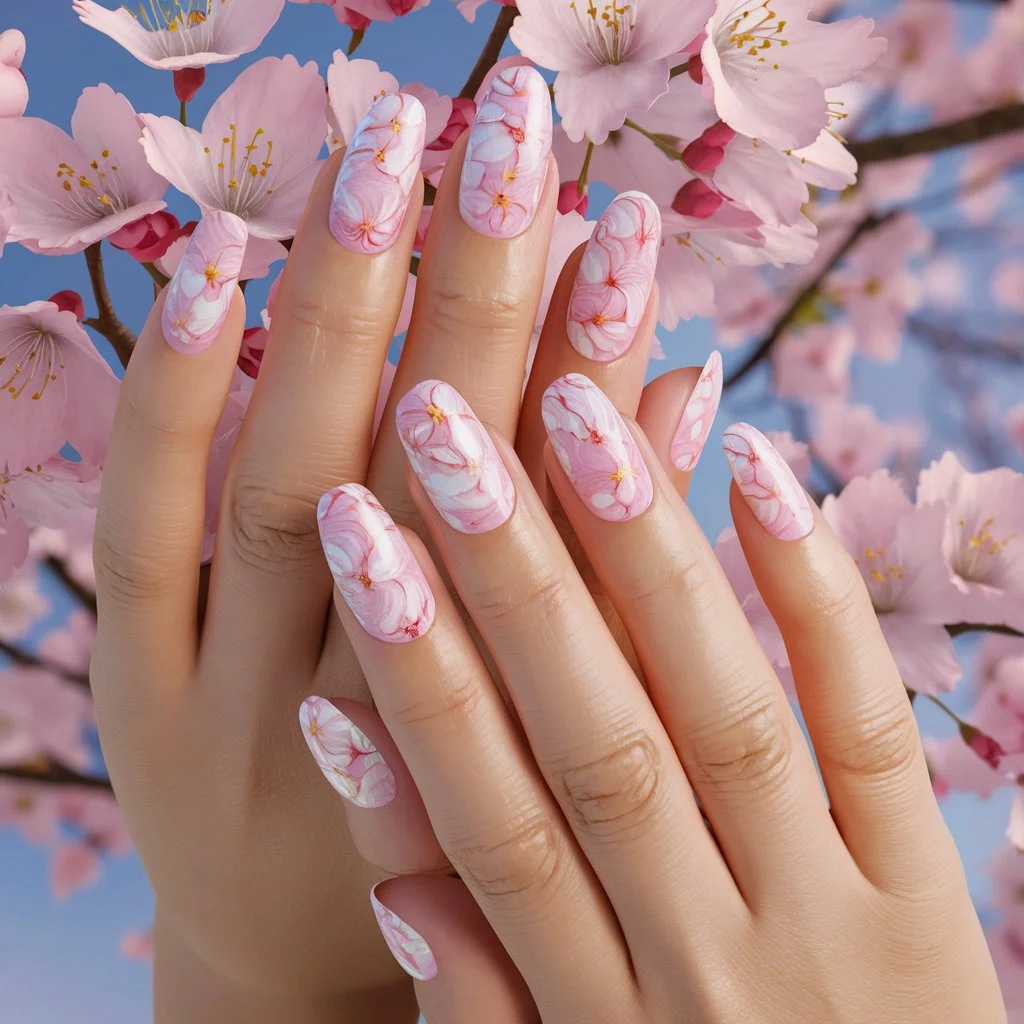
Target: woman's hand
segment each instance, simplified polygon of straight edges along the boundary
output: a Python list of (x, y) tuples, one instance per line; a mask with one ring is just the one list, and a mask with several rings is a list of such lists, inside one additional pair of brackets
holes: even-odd
[[(398, 427), (416, 477), (410, 489), (448, 574), (508, 689), (509, 709), (422, 543), (397, 527), (366, 488), (347, 484), (326, 494), (320, 506), (320, 529), (337, 587), (337, 606), (383, 719), (425, 803), (439, 842), (460, 877), (395, 878), (376, 887), (373, 900), (386, 938), (413, 977), (430, 1024), (676, 1024), (998, 1024), (1005, 1021), (998, 986), (954, 847), (932, 794), (912, 710), (854, 563), (768, 441), (748, 424), (727, 428), (723, 443), (734, 473), (732, 513), (753, 574), (785, 638), (823, 789), (807, 741), (711, 550), (665, 471), (672, 446), (657, 395), (641, 403), (638, 417), (653, 439), (625, 422), (599, 388), (578, 373), (555, 380), (543, 398), (549, 480), (629, 635), (641, 670), (635, 673), (609, 631), (520, 462), (499, 431), (483, 428), (455, 389), (436, 381), (421, 382), (398, 402)], [(415, 640), (392, 644), (396, 626), (415, 620)], [(317, 710), (330, 730), (329, 706)]]

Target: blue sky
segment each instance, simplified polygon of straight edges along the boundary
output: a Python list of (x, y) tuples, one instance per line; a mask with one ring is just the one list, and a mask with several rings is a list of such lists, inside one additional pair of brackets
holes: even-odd
[[(136, 1024), (148, 1015), (149, 969), (121, 958), (117, 946), (123, 931), (145, 928), (151, 917), (152, 899), (144, 873), (135, 857), (108, 862), (101, 883), (58, 906), (49, 894), (44, 853), (0, 830), (0, 1006), (9, 1024), (48, 1024), (57, 1020), (88, 1024)], [(20, 27), (29, 39), (25, 69), (32, 90), (29, 112), (66, 128), (80, 89), (104, 80), (128, 95), (139, 111), (176, 114), (170, 75), (145, 68), (111, 41), (79, 25), (68, 0), (38, 0), (28, 5), (3, 0), (0, 28)], [(457, 92), (491, 25), (495, 10), (485, 6), (476, 25), (470, 27), (446, 0), (435, 0), (429, 11), (391, 25), (373, 25), (358, 55), (372, 57), (404, 81), (424, 81), (442, 92)], [(22, 304), (70, 287), (89, 295), (82, 257), (46, 259), (11, 245), (0, 263), (0, 303)], [(261, 51), (261, 55), (291, 52), (326, 69), (334, 49), (347, 46), (348, 35), (326, 7), (289, 5)], [(870, 397), (882, 416), (906, 415), (920, 409), (933, 385), (927, 362), (919, 349), (909, 347), (897, 368), (858, 367), (858, 391)], [(953, 799), (946, 810), (966, 862), (973, 892), (982, 899), (985, 892), (983, 865), (1002, 836), (1009, 804), (1001, 798), (984, 805), (969, 799)], [(690, 501), (707, 533), (713, 538), (727, 523), (725, 462), (711, 451), (700, 467)], [(125, 256), (110, 255), (108, 277), (117, 310), (128, 325), (139, 328), (151, 298), (148, 277)], [(711, 347), (710, 326), (697, 322), (662, 335), (669, 362), (654, 366), (655, 373), (674, 366), (703, 363)], [(720, 422), (744, 415), (769, 428), (786, 426), (780, 410), (767, 410), (755, 399), (764, 383), (754, 380), (742, 395), (728, 397)], [(193, 123), (250, 59), (211, 69), (207, 84), (189, 111)], [(921, 718), (926, 731), (946, 732), (946, 722), (926, 707)], [(188, 217), (193, 209), (172, 192), (168, 197), (172, 210)], [(251, 289), (251, 309), (260, 309), (263, 290)], [(942, 448), (942, 437), (932, 439), (936, 451)]]

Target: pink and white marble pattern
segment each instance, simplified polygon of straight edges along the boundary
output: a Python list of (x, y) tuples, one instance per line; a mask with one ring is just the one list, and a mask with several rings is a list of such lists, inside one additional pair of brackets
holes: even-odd
[(357, 806), (367, 808), (378, 808), (390, 803), (396, 795), (395, 777), (380, 754), (365, 734), (345, 715), (326, 699), (311, 695), (300, 704), (299, 720), (303, 735), (318, 766), (332, 786), (339, 794)]
[(421, 569), (407, 543), (387, 512), (365, 487), (353, 483), (334, 488), (320, 499), (317, 512), (322, 544), (336, 584), (356, 619), (371, 636), (388, 643), (403, 643), (416, 639), (430, 628), (435, 616), (435, 599)]
[(435, 958), (428, 944), (418, 932), (381, 903), (376, 894), (376, 885), (371, 891), (370, 897), (373, 910), (386, 943), (399, 964), (410, 976), (419, 981), (429, 981), (437, 975), (437, 966)]
[(560, 464), (586, 506), (600, 518), (609, 521), (624, 521), (640, 515), (650, 506), (653, 496), (653, 484), (644, 460), (632, 436), (612, 403), (596, 385), (585, 376), (573, 373), (559, 378), (546, 389), (542, 402), (542, 416), (553, 449)]
[(748, 423), (737, 423), (727, 428), (723, 436), (723, 445), (733, 476), (742, 495), (758, 520), (769, 534), (780, 540), (789, 541), (801, 539), (810, 533), (814, 524), (812, 509), (808, 497), (788, 465), (763, 434)]
[(465, 400), (453, 387), (441, 381), (429, 380), (419, 384), (403, 397), (397, 407), (397, 428), (411, 465), (435, 507), (448, 524), (462, 533), (477, 534), (493, 530), (507, 521), (515, 505), (515, 493), (512, 481), (490, 437)]
[(216, 210), (207, 213), (196, 227), (172, 279), (168, 286), (162, 317), (163, 334), (167, 342), (179, 352), (192, 353), (203, 351), (215, 340), (227, 315), (241, 270), (248, 238), (247, 226), (242, 219), (232, 213)]
[(711, 353), (685, 406), (670, 446), (670, 457), (673, 465), (681, 471), (690, 472), (696, 467), (712, 429), (722, 394), (723, 386), (723, 367), (721, 354), (716, 350)]
[(570, 342), (580, 354), (598, 361), (609, 361), (622, 357), (633, 344), (651, 292), (660, 245), (661, 220), (657, 205), (645, 193), (630, 191), (618, 195), (600, 217), (584, 252), (570, 298), (567, 321), (567, 331)]
[(407, 93), (390, 93), (381, 97), (372, 105), (350, 141), (334, 187), (329, 215), (330, 232), (338, 242), (355, 252), (373, 254), (389, 249), (399, 234), (419, 170), (425, 139), (426, 114), (420, 101)]
[(477, 111), (467, 144), (462, 170), (460, 190), (460, 210), (465, 221), (474, 230), (494, 238), (508, 239), (521, 234), (532, 222), (545, 180), (552, 135), (551, 101), (547, 85), (538, 71), (528, 65), (506, 68), (493, 79)]

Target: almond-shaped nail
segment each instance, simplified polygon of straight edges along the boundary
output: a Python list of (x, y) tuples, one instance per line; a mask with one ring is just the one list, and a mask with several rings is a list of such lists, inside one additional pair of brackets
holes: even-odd
[(418, 385), (403, 397), (397, 407), (397, 428), (411, 465), (435, 507), (448, 524), (462, 533), (477, 534), (493, 530), (507, 521), (514, 507), (515, 495), (513, 483), (489, 435), (463, 397), (451, 385), (430, 379)]
[(630, 191), (618, 195), (600, 217), (588, 242), (578, 270), (569, 302), (567, 332), (571, 344), (583, 356), (599, 361), (609, 361), (622, 357), (633, 344), (652, 289), (660, 244), (661, 218), (656, 204), (645, 193)]
[(377, 885), (371, 891), (370, 897), (373, 910), (386, 943), (401, 967), (413, 978), (420, 981), (429, 981), (437, 975), (437, 966), (435, 958), (428, 944), (418, 932), (381, 903), (376, 894)]
[(200, 352), (209, 347), (217, 337), (226, 317), (239, 279), (248, 238), (246, 223), (236, 215), (223, 211), (211, 211), (204, 216), (196, 227), (168, 287), (162, 317), (164, 339), (177, 351), (185, 353)]
[(600, 518), (609, 521), (624, 521), (640, 515), (650, 506), (653, 496), (653, 484), (644, 460), (632, 436), (612, 403), (596, 385), (585, 376), (573, 373), (557, 379), (545, 391), (542, 402), (542, 417), (555, 455), (585, 505)]
[(425, 138), (425, 112), (421, 103), (408, 93), (385, 94), (373, 104), (353, 135), (335, 183), (330, 209), (329, 222), (331, 233), (338, 242), (355, 252), (373, 254), (388, 250), (400, 232), (419, 169)]
[(711, 353), (685, 406), (670, 446), (670, 456), (673, 466), (687, 473), (696, 467), (711, 432), (720, 402), (723, 388), (723, 365), (720, 353), (716, 350)]
[(353, 614), (367, 633), (384, 642), (403, 643), (416, 639), (428, 630), (434, 620), (435, 602), (432, 592), (414, 555), (392, 519), (369, 490), (359, 484), (347, 484), (327, 492), (320, 500), (317, 513), (323, 547), (336, 584)]
[(310, 696), (301, 703), (299, 715), (301, 730), (316, 763), (332, 786), (339, 794), (357, 806), (367, 808), (377, 808), (389, 804), (397, 794), (395, 777), (380, 754), (365, 734), (345, 715), (330, 702), (322, 697)]
[(737, 423), (727, 428), (723, 436), (723, 445), (733, 476), (742, 495), (755, 516), (768, 533), (779, 540), (788, 541), (801, 539), (812, 531), (814, 519), (809, 499), (787, 463), (762, 433), (748, 423)]
[(551, 100), (547, 85), (540, 73), (530, 66), (509, 67), (494, 77), (481, 103), (470, 131), (462, 169), (460, 188), (460, 208), (464, 221), (477, 232), (494, 238), (509, 239), (524, 232), (533, 220), (546, 177), (552, 132)]

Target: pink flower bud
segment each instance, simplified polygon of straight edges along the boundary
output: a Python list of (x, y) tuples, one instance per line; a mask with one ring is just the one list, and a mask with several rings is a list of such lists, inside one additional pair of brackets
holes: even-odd
[(191, 101), (205, 81), (206, 75), (205, 67), (179, 69), (173, 72), (174, 87), (175, 93), (180, 102), (187, 103)]
[(971, 750), (994, 770), (999, 770), (1002, 758), (1006, 756), (1006, 752), (996, 740), (975, 727), (967, 723), (961, 723), (959, 730), (961, 737)]
[(243, 334), (242, 343), (237, 362), (238, 367), (248, 376), (253, 379), (257, 378), (266, 346), (268, 335), (267, 328), (261, 327), (246, 328)]
[(724, 201), (722, 196), (698, 179), (694, 179), (679, 189), (671, 205), (673, 210), (683, 216), (705, 219), (714, 215)]
[(445, 127), (437, 138), (425, 148), (429, 151), (444, 152), (450, 150), (461, 135), (473, 121), (476, 111), (476, 106), (472, 99), (457, 97), (452, 100), (452, 111)]
[(703, 62), (699, 51), (691, 56), (688, 62), (687, 72), (693, 81), (698, 84), (703, 84), (704, 77)]
[(708, 175), (712, 174), (722, 162), (725, 156), (725, 149), (718, 146), (709, 145), (702, 137), (686, 146), (682, 153), (682, 161), (695, 172)]
[(417, 0), (388, 0), (388, 5), (396, 16), (402, 16), (407, 14), (416, 7)]
[(80, 294), (73, 290), (63, 290), (50, 297), (49, 301), (54, 304), (62, 311), (68, 311), (73, 312), (79, 322), (84, 318), (84, 305), (83, 300)]
[(585, 185), (581, 194), (578, 190), (578, 181), (572, 180), (563, 183), (558, 190), (557, 208), (560, 213), (565, 214), (575, 211), (585, 216), (588, 206), (588, 191)]
[(721, 121), (718, 122), (705, 130), (701, 137), (704, 142), (710, 146), (725, 147), (735, 136), (737, 132)]
[(163, 256), (172, 243), (184, 233), (175, 216), (165, 210), (146, 216), (127, 225), (112, 234), (109, 239), (112, 245), (127, 252), (140, 263), (153, 262)]
[(371, 23), (371, 19), (360, 13), (338, 4), (334, 6), (335, 15), (341, 24), (345, 25), (355, 32), (360, 31), (365, 31)]

